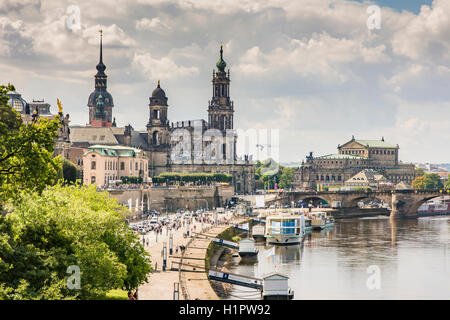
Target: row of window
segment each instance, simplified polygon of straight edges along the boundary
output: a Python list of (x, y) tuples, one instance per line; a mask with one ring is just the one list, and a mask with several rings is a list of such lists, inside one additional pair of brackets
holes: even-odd
[(328, 176), (330, 175), (317, 175), (316, 178), (316, 180), (323, 181), (330, 181), (330, 177), (331, 177), (331, 181), (338, 181), (342, 181), (342, 176), (340, 175), (337, 176), (337, 180), (335, 175)]
[[(109, 161), (105, 160), (105, 169), (108, 170), (117, 170), (117, 161)], [(141, 161), (140, 163), (136, 162), (135, 163), (135, 170), (143, 170), (143, 162)], [(96, 170), (96, 161), (92, 161), (91, 164), (91, 170)], [(125, 164), (124, 162), (120, 162), (120, 170), (125, 170)], [(133, 162), (130, 162), (130, 170), (133, 170)]]
[[(341, 161), (334, 160), (330, 160), (324, 161), (326, 160), (321, 160), (316, 162), (319, 164), (338, 164), (342, 165), (343, 163), (342, 159)], [(368, 162), (366, 161), (356, 161), (356, 163), (357, 165), (362, 164), (368, 164)], [(350, 166), (352, 163), (352, 161), (349, 161)]]
[[(392, 150), (388, 150), (382, 149), (384, 150), (370, 150), (370, 154), (374, 154), (373, 155), (377, 154), (394, 155), (396, 151)], [(343, 150), (342, 153), (348, 155), (365, 154), (365, 150)]]

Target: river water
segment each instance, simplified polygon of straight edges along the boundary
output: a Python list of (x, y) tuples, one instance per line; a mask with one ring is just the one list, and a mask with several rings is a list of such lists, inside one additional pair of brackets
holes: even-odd
[[(257, 262), (244, 262), (238, 257), (233, 258), (228, 267), (231, 272), (261, 278), (265, 273), (278, 272), (289, 276), (289, 286), (295, 291), (293, 299), (450, 299), (450, 216), (435, 216), (408, 220), (391, 220), (387, 217), (337, 220), (333, 229), (309, 232), (303, 244), (294, 246), (275, 246), (275, 255), (269, 256), (272, 246), (257, 245), (259, 252)], [(255, 290), (234, 285), (228, 299), (257, 299), (261, 296)]]

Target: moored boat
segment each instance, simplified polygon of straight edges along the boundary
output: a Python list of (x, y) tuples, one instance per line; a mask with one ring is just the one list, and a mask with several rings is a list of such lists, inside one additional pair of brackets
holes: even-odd
[(321, 211), (319, 212), (313, 212), (309, 213), (305, 223), (306, 225), (306, 230), (320, 230), (334, 226), (334, 219), (329, 213), (325, 211)]
[(248, 238), (241, 240), (239, 243), (239, 255), (241, 258), (256, 257), (258, 253), (258, 249), (255, 248), (255, 242), (253, 239)]
[(268, 244), (283, 245), (293, 245), (301, 243), (304, 239), (305, 235), (305, 218), (303, 215), (297, 216), (285, 215), (287, 216), (282, 215), (280, 216), (273, 216), (267, 217), (266, 221), (265, 236)]
[(257, 225), (252, 228), (252, 236), (255, 241), (264, 241), (265, 239), (265, 226)]

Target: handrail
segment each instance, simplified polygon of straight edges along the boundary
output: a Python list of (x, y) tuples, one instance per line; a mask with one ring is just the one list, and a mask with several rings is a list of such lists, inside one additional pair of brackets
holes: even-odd
[(179, 280), (181, 288), (181, 290), (185, 300), (190, 300), (190, 298), (189, 294), (187, 290), (187, 287), (184, 280), (184, 275), (181, 270), (182, 269), (183, 259), (185, 252), (190, 244), (193, 240), (193, 238), (189, 239), (189, 240), (186, 245), (186, 249), (182, 252), (179, 265)]

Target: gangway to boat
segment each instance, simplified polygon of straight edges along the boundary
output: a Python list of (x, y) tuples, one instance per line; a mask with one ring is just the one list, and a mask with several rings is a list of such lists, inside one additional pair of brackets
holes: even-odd
[(227, 247), (235, 249), (239, 249), (239, 247), (237, 243), (232, 241), (225, 240), (217, 238), (212, 238), (211, 240), (216, 244)]
[(214, 280), (233, 284), (246, 287), (263, 290), (263, 281), (262, 279), (239, 275), (210, 269), (208, 272), (208, 276), (210, 280)]
[[(248, 226), (248, 222), (247, 224), (242, 225), (237, 224), (235, 225), (234, 226), (235, 229), (241, 231), (249, 232)], [(246, 229), (244, 226), (245, 225), (248, 227)]]
[(263, 219), (259, 219), (253, 218), (253, 222), (260, 223), (261, 223), (265, 224), (266, 222), (267, 221)]

